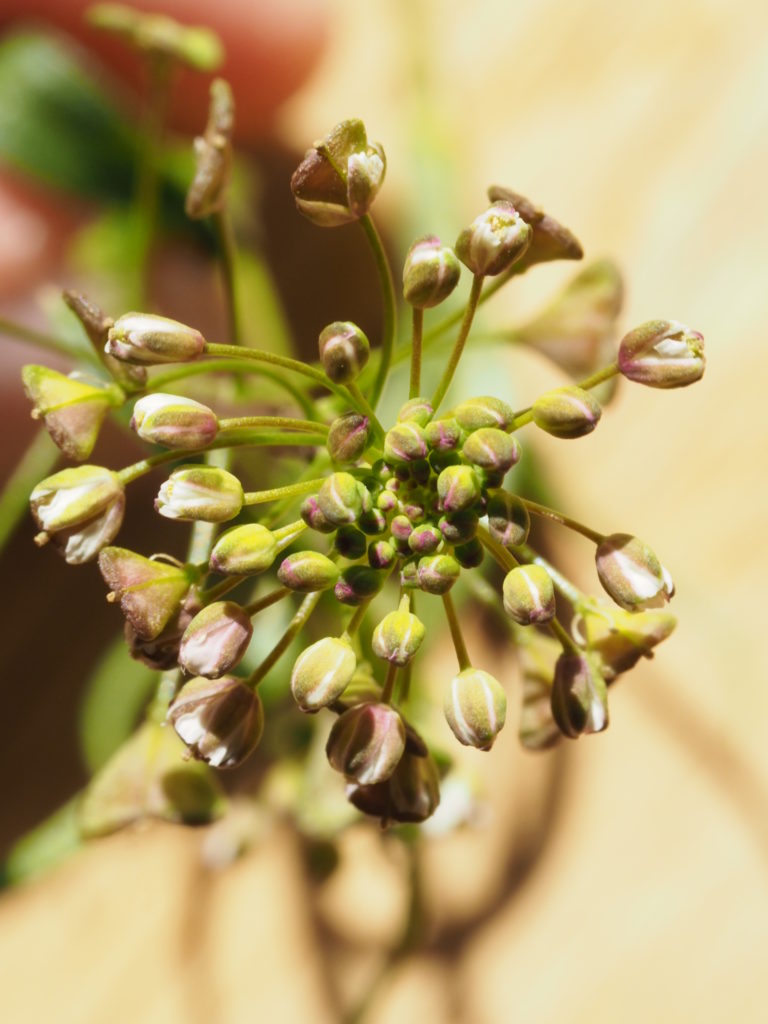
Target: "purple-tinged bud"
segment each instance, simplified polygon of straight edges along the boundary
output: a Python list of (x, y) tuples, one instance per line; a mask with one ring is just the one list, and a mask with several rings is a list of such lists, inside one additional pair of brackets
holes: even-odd
[(177, 321), (153, 314), (129, 313), (118, 318), (109, 330), (105, 353), (126, 362), (150, 365), (191, 361), (202, 355), (206, 342), (200, 332)]
[(333, 421), (328, 434), (327, 449), (333, 461), (338, 464), (354, 464), (361, 459), (368, 445), (369, 431), (369, 421), (367, 417), (353, 411), (344, 414)]
[(620, 674), (629, 670), (643, 657), (651, 658), (653, 648), (672, 633), (676, 625), (676, 619), (668, 611), (655, 609), (637, 612), (630, 612), (597, 605), (593, 610), (584, 611), (574, 619), (572, 626), (574, 633), (597, 660), (604, 678), (609, 685)]
[(414, 554), (425, 555), (434, 553), (441, 545), (443, 541), (443, 537), (439, 529), (435, 526), (431, 524), (423, 524), (415, 527), (408, 539), (408, 545), (410, 549)]
[(263, 525), (253, 523), (231, 528), (221, 535), (212, 549), (209, 562), (211, 571), (231, 575), (250, 575), (260, 573), (271, 567), (280, 549), (274, 534)]
[(122, 523), (125, 504), (124, 491), (117, 474), (103, 467), (86, 465), (65, 469), (41, 481), (32, 491), (29, 499), (32, 514), (41, 532), (34, 538), (39, 547), (51, 541), (69, 564), (81, 564), (91, 560), (115, 537)]
[(196, 589), (192, 587), (178, 609), (157, 637), (146, 639), (139, 636), (129, 621), (125, 622), (124, 635), (132, 658), (139, 660), (155, 671), (165, 671), (177, 668), (181, 639), (187, 627), (197, 613), (202, 609)]
[(646, 609), (663, 607), (675, 591), (670, 576), (651, 549), (642, 540), (627, 534), (618, 533), (606, 537), (597, 547), (595, 556), (597, 572), (602, 586), (613, 600), (622, 608), (628, 611), (638, 611)]
[(357, 325), (351, 322), (333, 322), (324, 328), (318, 337), (318, 344), (320, 360), (327, 377), (338, 385), (354, 381), (368, 362), (370, 351), (370, 344), (366, 335)]
[(257, 746), (263, 732), (264, 718), (262, 702), (257, 692), (237, 677), (226, 675), (217, 680), (195, 677), (185, 684), (171, 705), (167, 716), (175, 731), (186, 744), (194, 757), (218, 768), (233, 768), (243, 762)]
[(566, 439), (580, 438), (592, 432), (600, 419), (602, 411), (599, 403), (590, 393), (574, 385), (553, 389), (535, 400), (532, 406), (532, 416), (535, 423), (539, 428), (556, 437)]
[(430, 421), (425, 427), (425, 436), (428, 446), (434, 451), (446, 452), (456, 450), (461, 444), (465, 435), (457, 420), (452, 417), (447, 417)]
[(409, 421), (402, 423), (398, 423), (386, 433), (384, 445), (384, 455), (388, 462), (396, 466), (404, 465), (427, 458), (429, 451), (423, 428), (415, 421)]
[(366, 703), (351, 708), (340, 716), (334, 724), (327, 741), (326, 752), (330, 763), (333, 768), (361, 785), (376, 785), (384, 782), (392, 776), (405, 751), (405, 727), (400, 714), (388, 704), (378, 703)]
[(503, 490), (497, 490), (490, 494), (487, 505), (488, 525), (491, 536), (509, 550), (526, 542), (530, 528), (530, 515), (523, 501), (515, 495)]
[(403, 269), (403, 294), (408, 303), (418, 309), (431, 308), (440, 304), (452, 293), (458, 283), (460, 275), (460, 263), (452, 249), (442, 244), (439, 238), (433, 235), (427, 235), (414, 242), (408, 252)]
[[(114, 322), (112, 318), (107, 316), (98, 306), (88, 300), (81, 294), (72, 290), (64, 290), (61, 295), (65, 303), (76, 316), (96, 351), (104, 352), (109, 330)], [(147, 381), (147, 372), (146, 367), (124, 363), (108, 355), (104, 355), (103, 360), (108, 370), (120, 386), (128, 392), (144, 388)]]
[(206, 406), (190, 398), (168, 394), (153, 393), (140, 398), (135, 404), (130, 425), (143, 440), (173, 449), (184, 450), (195, 450), (204, 448), (214, 440), (218, 431), (218, 421), (214, 412)]
[(437, 480), (437, 492), (442, 510), (449, 513), (456, 513), (469, 508), (476, 504), (481, 495), (481, 484), (477, 474), (469, 465), (456, 465), (448, 467), (441, 472)]
[(705, 370), (704, 340), (701, 334), (676, 321), (655, 320), (645, 323), (626, 334), (620, 344), (618, 362), (620, 372), (629, 380), (652, 387), (667, 389), (686, 386), (700, 380)]
[(532, 229), (531, 243), (516, 267), (516, 272), (521, 273), (536, 264), (557, 260), (579, 260), (583, 258), (583, 251), (579, 242), (570, 231), (525, 197), (509, 189), (493, 185), (488, 191), (489, 198), (493, 201), (505, 201), (511, 203), (522, 218)]
[(424, 592), (437, 595), (445, 594), (450, 590), (460, 575), (460, 565), (453, 556), (445, 554), (438, 554), (421, 558), (418, 563), (418, 585)]
[(470, 569), (479, 567), (483, 563), (485, 551), (482, 544), (476, 537), (469, 541), (454, 547), (453, 553), (462, 568)]
[(300, 509), (300, 515), (303, 521), (312, 529), (325, 534), (333, 533), (337, 527), (334, 524), (328, 521), (320, 509), (317, 496), (315, 495), (309, 495), (303, 502)]
[(516, 622), (521, 625), (539, 624), (551, 620), (555, 614), (555, 597), (552, 579), (546, 569), (538, 565), (530, 564), (516, 567), (507, 574), (503, 583), (503, 603), (505, 612)]
[(377, 496), (376, 503), (378, 509), (385, 515), (392, 512), (397, 508), (398, 500), (393, 491), (385, 489)]
[(169, 478), (162, 484), (155, 502), (155, 510), (165, 518), (184, 521), (224, 522), (233, 518), (239, 514), (243, 505), (243, 492), (241, 483), (234, 475), (218, 467), (202, 465), (187, 465), (174, 470)]
[(334, 595), (339, 602), (351, 606), (357, 606), (379, 592), (386, 578), (383, 573), (369, 566), (361, 565), (352, 565), (343, 570), (340, 578), (334, 588)]
[(475, 537), (479, 519), (478, 513), (473, 509), (465, 509), (461, 511), (449, 513), (439, 519), (438, 526), (446, 542), (453, 545), (466, 543)]
[(110, 588), (108, 598), (110, 602), (118, 601), (125, 617), (138, 637), (143, 640), (152, 640), (159, 636), (169, 622), (176, 616), (196, 578), (196, 574), (190, 567), (171, 564), (157, 559), (147, 558), (129, 550), (117, 547), (107, 547), (99, 554), (99, 568), (104, 580)]
[(516, 439), (498, 428), (488, 427), (478, 429), (469, 435), (462, 448), (462, 453), (465, 458), (474, 465), (484, 470), (504, 473), (510, 469), (518, 462), (521, 452), (520, 447)]
[(576, 738), (581, 735), (601, 732), (608, 727), (608, 712), (606, 684), (593, 658), (587, 654), (580, 655), (562, 653), (556, 664), (551, 696), (551, 708), (554, 719), (562, 733), (569, 738)]
[(337, 700), (349, 685), (355, 673), (357, 664), (353, 649), (347, 638), (325, 637), (306, 648), (295, 661), (291, 676), (291, 690), (298, 705), (304, 712), (315, 712)]
[(492, 396), (481, 396), (460, 403), (453, 412), (453, 416), (461, 428), (468, 432), (472, 432), (485, 427), (494, 427), (504, 430), (509, 429), (514, 422), (515, 416), (514, 411), (506, 402)]
[(444, 699), (444, 713), (449, 726), (460, 743), (486, 751), (490, 750), (498, 734), (504, 726), (506, 713), (506, 695), (498, 681), (485, 671), (470, 667), (461, 671), (452, 679)]
[(27, 365), (22, 368), (22, 380), (25, 392), (33, 404), (32, 419), (42, 418), (47, 430), (57, 447), (70, 459), (81, 461), (89, 456), (96, 442), (100, 428), (109, 408), (121, 406), (126, 396), (117, 385), (91, 381), (77, 372), (67, 376), (45, 366)]
[(343, 557), (355, 561), (365, 554), (367, 546), (366, 536), (354, 526), (341, 526), (336, 532), (334, 540), (334, 547)]
[(387, 528), (387, 522), (386, 517), (380, 509), (376, 507), (362, 513), (357, 524), (360, 529), (365, 534), (369, 536), (376, 536), (385, 532)]
[(380, 818), (384, 826), (393, 821), (404, 823), (419, 823), (430, 817), (436, 809), (440, 800), (438, 771), (432, 758), (406, 750), (392, 775), (386, 782), (369, 786), (353, 783), (347, 787), (347, 798), (359, 811)]
[(325, 479), (317, 495), (317, 505), (324, 518), (335, 526), (356, 522), (363, 510), (363, 506), (360, 489), (358, 482), (351, 474), (344, 472), (335, 472)]
[(219, 601), (205, 607), (195, 617), (184, 632), (179, 651), (179, 665), (189, 674), (217, 678), (235, 668), (244, 655), (251, 640), (253, 629), (250, 617), (242, 607), (231, 601)]
[(298, 210), (317, 226), (326, 227), (340, 226), (363, 217), (371, 206), (384, 180), (386, 165), (385, 153), (379, 143), (368, 143), (365, 127), (361, 121), (352, 118), (336, 125), (325, 139), (317, 142), (306, 153), (291, 179), (291, 188)]
[(372, 568), (379, 569), (387, 569), (392, 567), (397, 557), (397, 553), (392, 544), (387, 541), (380, 540), (371, 543), (368, 548), (368, 561)]
[(327, 590), (334, 586), (339, 576), (339, 569), (329, 558), (318, 552), (307, 550), (294, 553), (286, 557), (282, 562), (277, 572), (278, 581), (284, 586), (295, 591), (305, 593)]
[(208, 217), (221, 211), (226, 203), (232, 163), (232, 137), (234, 126), (234, 101), (230, 85), (223, 79), (217, 78), (211, 83), (208, 119), (204, 134), (194, 139), (195, 173), (186, 195), (185, 210), (188, 217), (195, 219)]
[(398, 514), (391, 520), (390, 527), (391, 536), (397, 541), (407, 543), (413, 530), (413, 525), (406, 515)]
[(424, 397), (417, 397), (408, 400), (400, 409), (397, 415), (397, 422), (401, 423), (408, 422), (414, 422), (425, 428), (430, 421), (434, 411), (430, 401)]
[(495, 276), (507, 269), (524, 254), (532, 239), (532, 230), (509, 202), (498, 201), (474, 220), (470, 226), (461, 232), (454, 246), (456, 255), (476, 276)]
[(392, 664), (402, 667), (408, 664), (417, 653), (426, 635), (426, 628), (419, 618), (407, 610), (407, 597), (398, 610), (388, 613), (374, 629), (372, 637), (372, 649), (376, 655)]
[(402, 565), (400, 572), (400, 583), (403, 588), (410, 589), (419, 588), (418, 571), (418, 560), (414, 558)]

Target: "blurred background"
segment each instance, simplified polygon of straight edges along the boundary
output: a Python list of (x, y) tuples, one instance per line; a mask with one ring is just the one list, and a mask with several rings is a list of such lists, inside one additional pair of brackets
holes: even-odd
[[(286, 182), (297, 155), (341, 117), (360, 116), (388, 153), (387, 182), (375, 210), (398, 261), (413, 236), (433, 231), (449, 241), (484, 207), (487, 185), (504, 184), (529, 196), (576, 232), (589, 259), (615, 258), (627, 283), (621, 330), (655, 317), (680, 318), (705, 334), (709, 367), (701, 384), (677, 393), (622, 387), (593, 435), (573, 445), (545, 438), (535, 447), (548, 485), (568, 513), (604, 531), (627, 530), (649, 541), (676, 578), (678, 629), (652, 662), (644, 662), (611, 693), (612, 726), (604, 735), (537, 756), (520, 750), (513, 718), (491, 755), (465, 754), (485, 793), (484, 812), (470, 829), (425, 839), (422, 860), (424, 918), (418, 944), (377, 989), (366, 1020), (458, 1022), (757, 1022), (765, 1020), (768, 925), (768, 657), (763, 637), (768, 433), (760, 395), (768, 377), (765, 182), (768, 178), (768, 9), (747, 0), (650, 0), (641, 6), (597, 0), (483, 0), (469, 9), (457, 0), (270, 3), (220, 0), (215, 14), (232, 63), (243, 146), (259, 158), (263, 242), (287, 307), (310, 286), (317, 320), (339, 299), (348, 317), (376, 305), (371, 276), (351, 277), (347, 238), (333, 239), (327, 279), (309, 281), (309, 265), (330, 243), (295, 221)], [(104, 839), (0, 898), (0, 1002), (6, 1022), (145, 1022), (333, 1021), (372, 984), (383, 953), (398, 943), (403, 925), (406, 868), (400, 848), (366, 823), (343, 834), (338, 869), (322, 880), (308, 866), (307, 846), (288, 825), (272, 824), (248, 854), (224, 870), (212, 869), (205, 833), (155, 823)], [(93, 567), (79, 570), (76, 616), (66, 618), (73, 572), (31, 546), (32, 525), (22, 525), (5, 552), (2, 833), (4, 849), (71, 797), (87, 777), (76, 742), (84, 681), (116, 628)], [(33, 324), (47, 287), (71, 280), (71, 230), (94, 215), (87, 198), (66, 199), (15, 171), (1, 182), (0, 314)], [(532, 353), (498, 346), (469, 357), (464, 378), (475, 393), (505, 391), (525, 402), (564, 376)], [(170, 313), (215, 330), (217, 313), (208, 306), (207, 267), (172, 248), (161, 253), (154, 285)], [(483, 327), (501, 331), (535, 313), (575, 272), (555, 263), (504, 289), (485, 309)], [(31, 349), (4, 340), (3, 472), (10, 473), (29, 422), (16, 371)], [(5, 3), (2, 30), (12, 32), (30, 15), (72, 30), (83, 3)], [(550, 535), (557, 559), (587, 591), (598, 586), (583, 540)], [(513, 693), (518, 685), (510, 655), (477, 627), (475, 637)], [(179, 130), (200, 130), (201, 99), (183, 92), (173, 116)], [(178, 0), (155, 6), (183, 20), (206, 21), (208, 11)], [(109, 61), (130, 86), (135, 73)]]

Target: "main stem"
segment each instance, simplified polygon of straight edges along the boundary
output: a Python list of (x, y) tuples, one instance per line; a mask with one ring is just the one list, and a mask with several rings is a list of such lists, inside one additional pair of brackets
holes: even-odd
[(448, 363), (432, 399), (433, 411), (437, 411), (448, 390), (461, 357), (470, 330), (481, 292), (484, 278), (480, 275), (475, 275), (467, 305), (464, 314), (461, 327)]
[(375, 410), (381, 397), (391, 366), (396, 330), (396, 301), (392, 274), (380, 236), (370, 215), (366, 214), (359, 222), (366, 235), (373, 254), (381, 288), (383, 305), (383, 317), (381, 355), (377, 373), (372, 389), (370, 399), (371, 407)]
[(414, 307), (412, 321), (412, 343), (410, 377), (409, 398), (413, 399), (419, 397), (421, 384), (422, 352), (423, 320), (424, 314), (423, 309)]

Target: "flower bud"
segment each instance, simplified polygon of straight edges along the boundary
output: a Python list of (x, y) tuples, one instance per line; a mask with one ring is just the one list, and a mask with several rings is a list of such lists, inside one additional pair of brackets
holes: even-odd
[(385, 532), (387, 528), (387, 522), (386, 517), (379, 508), (373, 508), (368, 511), (362, 513), (357, 524), (360, 530), (365, 534), (369, 536), (376, 536)]
[(407, 597), (398, 610), (388, 613), (374, 629), (372, 637), (372, 649), (377, 656), (400, 667), (407, 665), (417, 653), (426, 635), (426, 628), (419, 618), (407, 610)]
[(218, 768), (233, 768), (243, 762), (253, 751), (261, 738), (264, 722), (263, 706), (258, 693), (235, 676), (226, 675), (217, 680), (195, 677), (185, 684), (169, 708), (168, 719), (179, 736), (186, 744), (194, 757)]
[(339, 575), (339, 569), (329, 558), (318, 552), (307, 550), (294, 553), (286, 557), (282, 562), (277, 573), (277, 578), (282, 585), (294, 591), (305, 593), (320, 591), (333, 587)]
[(462, 448), (462, 454), (472, 464), (485, 470), (506, 472), (517, 463), (520, 457), (520, 447), (516, 439), (498, 428), (488, 427), (478, 429), (469, 435)]
[(417, 397), (408, 400), (399, 410), (397, 416), (397, 422), (401, 423), (408, 422), (414, 422), (425, 428), (430, 421), (434, 410), (429, 400), (424, 397)]
[(397, 553), (393, 545), (389, 541), (380, 540), (371, 543), (368, 548), (368, 561), (372, 568), (379, 569), (387, 569), (392, 567), (397, 557)]
[(532, 406), (533, 420), (539, 428), (558, 438), (571, 439), (582, 437), (592, 432), (600, 419), (602, 411), (599, 402), (588, 392), (574, 385), (555, 389), (546, 393), (535, 400)]
[(384, 574), (368, 566), (362, 565), (352, 565), (342, 571), (341, 576), (334, 588), (334, 594), (337, 600), (345, 605), (356, 606), (376, 594), (382, 588), (385, 578)]
[(310, 495), (303, 502), (300, 509), (300, 515), (302, 519), (310, 528), (322, 533), (328, 534), (334, 532), (336, 528), (334, 524), (328, 521), (320, 509), (317, 497), (316, 495)]
[(526, 542), (530, 528), (530, 516), (526, 507), (522, 500), (515, 495), (503, 490), (496, 490), (488, 497), (487, 510), (489, 531), (493, 538), (509, 550)]
[(386, 461), (394, 465), (406, 465), (415, 461), (425, 459), (429, 452), (423, 428), (415, 421), (408, 421), (403, 423), (398, 423), (386, 433), (384, 445), (384, 454)]
[(412, 753), (406, 750), (392, 775), (386, 782), (375, 785), (350, 784), (347, 788), (347, 798), (358, 810), (381, 819), (383, 826), (393, 821), (404, 823), (419, 823), (430, 817), (438, 806), (440, 800), (438, 772), (432, 757)]
[(263, 525), (253, 523), (231, 528), (221, 535), (212, 549), (209, 562), (211, 571), (231, 575), (253, 575), (264, 571), (272, 565), (280, 549), (273, 533)]
[(418, 585), (426, 593), (441, 595), (449, 591), (460, 575), (460, 565), (453, 556), (442, 554), (422, 557), (418, 563)]
[(673, 594), (674, 588), (670, 577), (654, 553), (644, 542), (630, 535), (618, 533), (606, 537), (597, 547), (595, 556), (597, 572), (602, 586), (613, 600), (622, 608), (628, 611), (638, 611), (649, 608), (663, 607)]
[(493, 201), (505, 201), (512, 204), (518, 213), (532, 229), (532, 238), (529, 246), (516, 267), (516, 273), (522, 273), (533, 265), (554, 260), (579, 260), (583, 258), (583, 251), (579, 242), (570, 231), (525, 197), (511, 190), (493, 185), (488, 191), (489, 198)]
[(376, 505), (378, 510), (385, 514), (393, 512), (398, 507), (398, 501), (393, 491), (385, 489), (376, 497)]
[(487, 672), (470, 667), (461, 671), (453, 678), (445, 696), (444, 711), (449, 726), (460, 743), (482, 750), (490, 750), (498, 734), (504, 726), (506, 711), (506, 695), (498, 681)]
[(119, 407), (125, 399), (124, 393), (118, 386), (89, 381), (82, 375), (76, 373), (66, 376), (45, 366), (27, 365), (22, 368), (22, 380), (25, 392), (33, 404), (32, 419), (42, 419), (54, 443), (70, 459), (81, 461), (89, 456), (94, 446), (104, 419), (110, 407)]
[(129, 620), (125, 621), (124, 634), (131, 657), (141, 661), (155, 671), (166, 671), (177, 667), (181, 640), (186, 629), (196, 614), (202, 609), (196, 589), (192, 587), (180, 605), (159, 634), (151, 639), (139, 636)]
[(208, 217), (221, 211), (226, 203), (232, 160), (232, 137), (234, 125), (234, 100), (230, 86), (224, 79), (218, 78), (211, 82), (208, 120), (204, 134), (194, 140), (195, 173), (186, 195), (185, 210), (188, 217), (195, 219)]
[(438, 526), (446, 542), (453, 545), (466, 543), (475, 537), (479, 519), (478, 513), (473, 509), (465, 509), (461, 511), (449, 513), (439, 519)]
[(469, 541), (455, 547), (453, 552), (454, 556), (462, 568), (470, 569), (479, 567), (483, 563), (485, 551), (482, 544), (476, 537)]
[(326, 751), (331, 767), (362, 785), (374, 785), (385, 782), (393, 773), (405, 751), (405, 730), (403, 720), (397, 711), (388, 704), (380, 703), (364, 703), (345, 711), (334, 724), (327, 742)]
[(206, 606), (196, 615), (187, 628), (182, 638), (179, 653), (179, 665), (189, 674), (217, 678), (234, 668), (244, 656), (251, 639), (253, 631), (250, 617), (242, 607), (231, 601), (219, 601)]
[(214, 440), (218, 431), (218, 420), (213, 411), (204, 405), (190, 398), (168, 394), (153, 393), (138, 400), (135, 405), (130, 425), (142, 439), (168, 448), (192, 450), (204, 448)]
[(619, 350), (618, 363), (620, 371), (627, 379), (652, 387), (668, 389), (692, 384), (701, 378), (705, 369), (704, 342), (702, 334), (676, 321), (655, 320), (645, 323), (631, 331), (622, 339)]
[(504, 610), (513, 620), (521, 625), (528, 625), (542, 623), (550, 620), (555, 614), (555, 599), (553, 583), (549, 573), (540, 565), (530, 564), (516, 567), (507, 574), (503, 583), (503, 598)]
[(342, 384), (354, 381), (368, 362), (370, 347), (368, 339), (361, 329), (352, 322), (334, 322), (325, 327), (319, 336), (318, 343), (320, 360), (327, 377), (335, 383)]
[(339, 464), (354, 464), (361, 459), (368, 445), (369, 429), (369, 418), (353, 411), (344, 414), (333, 421), (330, 427), (328, 435), (327, 448), (332, 460)]
[(454, 246), (456, 255), (475, 275), (494, 276), (503, 272), (522, 256), (529, 245), (532, 237), (531, 230), (510, 202), (498, 201), (474, 220), (470, 226), (461, 232)]
[(443, 245), (435, 235), (427, 235), (414, 242), (408, 252), (403, 269), (403, 294), (408, 303), (418, 309), (431, 308), (441, 303), (452, 293), (458, 282), (460, 275), (460, 263), (452, 249)]
[(443, 539), (441, 532), (437, 527), (431, 524), (424, 524), (414, 528), (408, 539), (408, 545), (410, 550), (416, 554), (425, 555), (433, 553), (441, 546)]
[(334, 540), (334, 548), (344, 557), (351, 560), (356, 560), (363, 556), (366, 551), (367, 545), (366, 537), (360, 530), (353, 526), (343, 526), (338, 528)]
[(453, 416), (461, 428), (470, 432), (486, 427), (494, 427), (504, 430), (509, 429), (514, 422), (515, 417), (513, 409), (505, 402), (492, 396), (482, 396), (465, 401), (459, 404), (453, 412)]
[[(65, 303), (77, 318), (97, 352), (104, 352), (109, 330), (114, 322), (112, 318), (107, 316), (99, 307), (74, 290), (66, 290), (61, 293)], [(128, 392), (145, 388), (147, 380), (147, 372), (146, 367), (124, 363), (105, 353), (103, 361), (110, 373), (120, 386)]]
[(357, 480), (347, 472), (335, 472), (325, 479), (317, 495), (317, 505), (324, 518), (335, 526), (356, 522), (362, 511), (362, 503), (360, 487)]
[(567, 654), (562, 653), (556, 664), (551, 696), (551, 708), (553, 716), (561, 732), (569, 738), (576, 738), (580, 735), (600, 732), (607, 728), (608, 722), (607, 690), (606, 684), (593, 659), (588, 655)]
[(481, 484), (476, 472), (470, 466), (462, 465), (448, 466), (441, 472), (437, 480), (437, 491), (440, 502), (440, 508), (449, 513), (459, 512), (469, 508), (475, 504), (481, 495)]
[(233, 518), (239, 514), (243, 505), (243, 491), (239, 480), (232, 474), (218, 467), (203, 465), (187, 465), (174, 470), (169, 478), (162, 484), (155, 502), (155, 510), (166, 518), (184, 521), (224, 522)]
[(129, 362), (149, 365), (190, 361), (201, 355), (207, 342), (200, 332), (177, 321), (153, 314), (129, 313), (118, 318), (109, 330), (105, 352), (115, 358)]
[(336, 701), (344, 691), (352, 679), (356, 669), (356, 658), (349, 640), (345, 637), (325, 637), (306, 648), (298, 657), (294, 665), (291, 676), (291, 688), (294, 698), (301, 709), (306, 712), (314, 712)]
[(122, 612), (137, 635), (144, 640), (154, 640), (178, 612), (191, 586), (196, 580), (196, 574), (191, 567), (181, 566), (142, 556), (130, 550), (117, 547), (107, 547), (100, 553), (98, 562), (100, 571), (104, 580), (110, 588), (109, 601), (119, 601)]
[(464, 434), (456, 419), (448, 417), (430, 421), (425, 427), (425, 436), (428, 446), (434, 451), (444, 452), (456, 450), (461, 444)]
[(124, 490), (117, 474), (103, 467), (85, 465), (65, 469), (41, 481), (30, 494), (30, 506), (32, 514), (41, 532), (34, 538), (39, 547), (50, 541), (69, 564), (80, 564), (91, 560), (115, 537), (122, 523), (125, 504)]
[(665, 610), (655, 609), (630, 613), (617, 609), (600, 606), (583, 612), (574, 619), (573, 627), (575, 636), (577, 628), (589, 652), (596, 658), (604, 678), (609, 684), (620, 674), (629, 670), (643, 657), (651, 658), (653, 648), (671, 634), (676, 624), (676, 618)]
[(364, 125), (361, 121), (354, 119), (339, 123), (324, 140), (317, 142), (307, 152), (291, 179), (291, 188), (298, 210), (316, 225), (324, 227), (340, 226), (363, 217), (371, 206), (384, 180), (386, 160), (382, 146), (368, 142)]

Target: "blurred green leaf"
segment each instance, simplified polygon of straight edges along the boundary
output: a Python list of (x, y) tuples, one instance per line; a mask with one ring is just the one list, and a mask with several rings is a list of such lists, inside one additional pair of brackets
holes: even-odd
[(77, 814), (78, 796), (65, 804), (39, 825), (23, 837), (13, 846), (0, 870), (0, 885), (14, 885), (38, 875), (58, 864), (80, 847), (81, 840)]
[(0, 552), (27, 510), (29, 496), (34, 486), (51, 472), (60, 454), (45, 430), (41, 429), (37, 434), (20, 459), (0, 495)]

